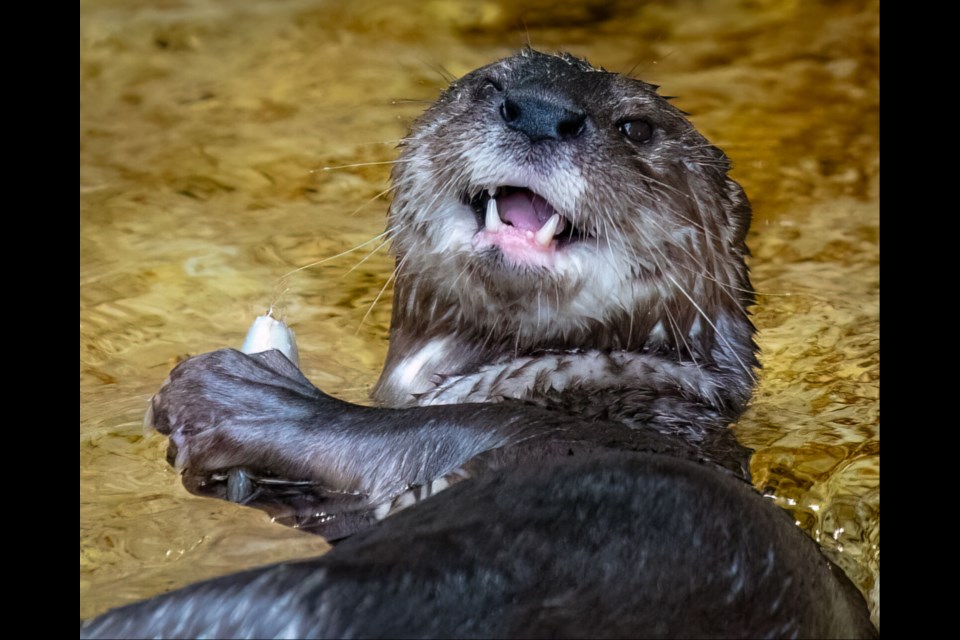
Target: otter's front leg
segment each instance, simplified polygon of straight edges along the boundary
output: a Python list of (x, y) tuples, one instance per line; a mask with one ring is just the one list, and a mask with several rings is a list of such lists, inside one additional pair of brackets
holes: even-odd
[[(184, 483), (192, 492), (225, 498), (263, 508), (290, 524), (302, 524), (304, 516), (317, 516), (309, 527), (332, 538), (328, 527), (313, 526), (335, 520), (335, 533), (360, 526), (389, 510), (391, 501), (412, 488), (430, 486), (433, 481), (450, 475), (478, 455), (573, 428), (562, 415), (516, 403), (424, 407), (393, 409), (365, 407), (341, 401), (315, 388), (289, 360), (276, 350), (250, 355), (228, 348), (192, 358), (178, 365), (152, 401), (146, 421), (169, 438), (168, 460), (183, 473)], [(345, 511), (362, 521), (343, 526)], [(484, 468), (498, 464), (493, 458), (489, 463), (474, 462)]]

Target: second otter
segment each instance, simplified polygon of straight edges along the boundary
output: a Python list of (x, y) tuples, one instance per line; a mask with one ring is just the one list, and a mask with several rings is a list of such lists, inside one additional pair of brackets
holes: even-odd
[[(335, 539), (369, 527), (317, 561), (276, 566), (204, 583), (105, 615), (86, 628), (91, 635), (508, 636), (690, 636), (872, 636), (866, 608), (855, 588), (782, 513), (745, 484), (747, 453), (733, 438), (727, 426), (741, 414), (752, 392), (756, 349), (747, 309), (753, 298), (744, 257), (751, 210), (739, 186), (727, 176), (728, 160), (649, 84), (592, 67), (585, 60), (526, 51), (463, 76), (415, 123), (393, 176), (396, 190), (388, 224), (398, 265), (389, 351), (375, 394), (380, 408), (354, 406), (324, 395), (276, 350), (252, 356), (226, 349), (181, 363), (152, 403), (152, 423), (170, 438), (170, 456), (191, 489), (251, 503)], [(421, 504), (383, 520), (387, 514), (429, 497)]]

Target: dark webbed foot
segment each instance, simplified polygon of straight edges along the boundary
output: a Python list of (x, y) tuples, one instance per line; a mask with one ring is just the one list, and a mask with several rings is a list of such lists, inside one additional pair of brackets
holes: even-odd
[(331, 541), (345, 537), (376, 522), (375, 511), (366, 494), (342, 492), (323, 487), (320, 483), (308, 480), (293, 480), (263, 475), (241, 468), (233, 468), (225, 471), (197, 474), (187, 471), (182, 476), (184, 487), (193, 494), (226, 500), (265, 511), (278, 523), (322, 536)]

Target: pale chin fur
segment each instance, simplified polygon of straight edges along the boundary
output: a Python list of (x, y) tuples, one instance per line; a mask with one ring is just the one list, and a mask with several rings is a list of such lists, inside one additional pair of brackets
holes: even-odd
[[(401, 268), (413, 271), (417, 262), (434, 260), (450, 265), (458, 256), (470, 261), (476, 260), (491, 246), (479, 239), (485, 228), (479, 228), (473, 210), (460, 199), (460, 192), (481, 192), (500, 185), (524, 187), (540, 194), (549, 194), (550, 202), (565, 218), (575, 223), (583, 218), (580, 201), (588, 187), (580, 172), (569, 158), (555, 159), (547, 173), (503, 161), (489, 142), (466, 149), (460, 158), (470, 169), (463, 186), (424, 193), (424, 198), (410, 201), (411, 219), (399, 222), (390, 229), (393, 236), (403, 233), (402, 227), (410, 226), (425, 229), (425, 242), (418, 244), (414, 256), (409, 257)], [(632, 265), (602, 236), (553, 252), (543, 264), (511, 264), (507, 258), (508, 266), (521, 270), (540, 269), (543, 283), (527, 305), (514, 308), (511, 319), (502, 319), (520, 331), (543, 338), (565, 336), (574, 328), (583, 328), (585, 320), (605, 320), (607, 307), (637, 306), (649, 295), (646, 286), (629, 277)], [(565, 295), (561, 309), (553, 298), (555, 287), (561, 287)], [(502, 308), (497, 304), (490, 304), (490, 312), (495, 314)], [(452, 288), (462, 284), (456, 277), (451, 277)], [(412, 166), (419, 167), (422, 163), (413, 161)], [(425, 175), (432, 175), (425, 166)]]
[[(539, 301), (534, 295), (529, 306), (517, 308), (512, 319), (516, 324), (563, 335), (565, 331), (564, 323), (576, 324), (583, 319), (601, 320), (605, 317), (604, 310), (614, 298), (618, 304), (637, 304), (643, 297), (644, 285), (628, 277), (629, 268), (605, 239), (595, 239), (549, 253), (542, 264), (527, 264), (511, 263), (509, 258), (504, 258), (507, 266), (522, 270), (542, 270), (545, 284)], [(429, 234), (432, 246), (424, 249), (446, 263), (458, 256), (475, 261), (493, 246), (481, 239), (484, 229), (478, 230), (474, 215), (468, 206), (455, 199), (447, 199), (427, 215), (434, 220), (443, 220), (443, 224), (433, 223)], [(562, 287), (567, 296), (562, 309), (556, 308), (552, 298), (554, 285)], [(501, 180), (499, 184), (523, 185), (523, 180)], [(498, 311), (500, 305), (493, 305), (492, 312)], [(529, 186), (539, 193), (541, 187)]]

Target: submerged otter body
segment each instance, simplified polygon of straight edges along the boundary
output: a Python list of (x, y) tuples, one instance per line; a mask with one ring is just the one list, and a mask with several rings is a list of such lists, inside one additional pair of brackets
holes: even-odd
[(740, 187), (727, 176), (728, 160), (649, 84), (592, 67), (582, 59), (527, 50), (462, 77), (413, 125), (393, 174), (395, 193), (388, 224), (397, 266), (389, 353), (370, 408), (344, 403), (317, 390), (281, 352), (216, 351), (179, 364), (151, 404), (148, 420), (171, 439), (168, 456), (192, 491), (262, 507), (282, 521), (336, 539), (356, 534), (316, 561), (275, 565), (210, 581), (102, 615), (81, 629), (86, 636), (383, 637), (410, 636), (869, 637), (875, 634), (860, 593), (786, 515), (747, 484), (749, 451), (738, 444), (727, 427), (742, 414), (753, 388), (756, 348), (747, 309), (753, 298), (745, 261), (750, 208)]

